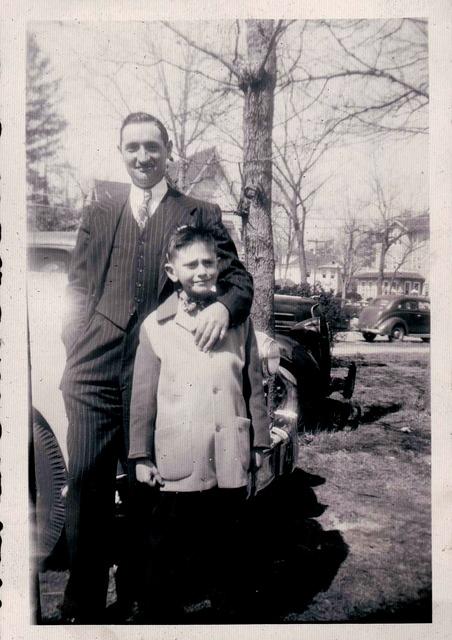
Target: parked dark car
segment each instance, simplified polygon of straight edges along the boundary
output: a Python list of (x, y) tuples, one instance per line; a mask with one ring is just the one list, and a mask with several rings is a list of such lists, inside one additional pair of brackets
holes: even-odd
[(387, 336), (390, 341), (401, 341), (406, 336), (416, 336), (425, 341), (430, 341), (430, 301), (426, 297), (403, 295), (393, 296), (388, 295), (375, 298), (359, 315), (358, 328), (366, 341), (372, 342), (377, 335)]

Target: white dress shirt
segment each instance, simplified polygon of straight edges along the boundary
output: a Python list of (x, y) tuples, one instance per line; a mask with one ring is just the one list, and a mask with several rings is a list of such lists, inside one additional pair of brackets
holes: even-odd
[[(162, 178), (163, 179), (151, 189), (152, 195), (149, 205), (149, 218), (153, 215), (166, 193), (168, 189), (166, 179)], [(135, 219), (139, 222), (138, 210), (144, 199), (144, 190), (138, 187), (132, 183), (129, 197), (132, 213)]]

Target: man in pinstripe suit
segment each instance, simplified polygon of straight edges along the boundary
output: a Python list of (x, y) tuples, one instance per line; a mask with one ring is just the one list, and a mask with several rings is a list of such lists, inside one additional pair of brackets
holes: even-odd
[[(66, 528), (70, 559), (70, 576), (65, 595), (63, 614), (68, 622), (97, 623), (102, 621), (108, 582), (109, 549), (114, 511), (115, 474), (118, 459), (125, 460), (129, 445), (128, 433), (131, 380), (141, 321), (172, 293), (173, 287), (163, 268), (167, 240), (172, 231), (183, 224), (206, 223), (214, 227), (222, 268), (218, 283), (219, 299), (200, 314), (194, 339), (199, 348), (209, 352), (225, 334), (229, 325), (239, 324), (248, 316), (252, 300), (252, 279), (238, 259), (234, 245), (222, 223), (219, 207), (190, 198), (168, 186), (164, 177), (172, 146), (162, 122), (148, 114), (134, 112), (122, 123), (119, 149), (132, 183), (128, 199), (95, 203), (87, 210), (80, 227), (69, 273), (68, 308), (62, 336), (67, 351), (67, 362), (61, 385), (68, 418), (69, 483)], [(135, 546), (131, 537), (128, 547)]]

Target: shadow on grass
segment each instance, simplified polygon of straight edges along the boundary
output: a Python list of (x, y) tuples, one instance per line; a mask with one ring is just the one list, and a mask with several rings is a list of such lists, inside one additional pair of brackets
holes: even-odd
[(328, 589), (335, 577), (340, 566), (348, 554), (348, 547), (338, 530), (325, 531), (315, 519), (325, 511), (327, 506), (318, 502), (313, 487), (325, 483), (324, 478), (296, 469), (292, 474), (281, 477), (256, 497), (248, 514), (248, 527), (260, 541), (256, 557), (261, 558), (258, 568), (254, 573), (253, 596), (247, 615), (247, 622), (262, 623), (273, 623), (282, 622), (288, 613), (302, 613), (309, 605), (317, 593)]
[[(318, 593), (328, 589), (335, 577), (340, 566), (348, 554), (348, 547), (338, 530), (324, 531), (317, 519), (328, 507), (318, 502), (313, 488), (326, 482), (323, 477), (307, 473), (298, 468), (292, 474), (281, 476), (249, 502), (245, 515), (244, 528), (251, 550), (243, 568), (243, 575), (237, 576), (238, 584), (245, 585), (246, 598), (244, 610), (233, 621), (240, 623), (282, 623), (288, 614), (300, 614), (307, 608)], [(196, 561), (192, 571), (191, 590), (186, 595), (187, 608), (183, 624), (220, 624), (231, 620), (222, 619), (208, 604), (209, 593), (205, 589), (206, 585), (196, 579), (204, 572), (195, 570), (197, 566)], [(53, 593), (52, 610), (44, 611), (43, 622), (47, 624), (59, 624), (57, 601), (61, 601), (67, 572), (49, 573), (46, 581), (45, 590)], [(63, 568), (66, 562), (64, 543), (47, 569)], [(128, 617), (127, 624), (141, 624), (141, 620)], [(207, 562), (215, 562), (215, 558), (207, 558)], [(127, 621), (118, 619), (116, 623), (122, 624)]]
[(395, 403), (383, 404), (372, 404), (366, 407), (360, 419), (360, 423), (364, 424), (368, 424), (374, 422), (379, 419), (383, 417), (392, 413), (395, 413), (401, 410), (403, 406), (401, 402), (393, 402)]

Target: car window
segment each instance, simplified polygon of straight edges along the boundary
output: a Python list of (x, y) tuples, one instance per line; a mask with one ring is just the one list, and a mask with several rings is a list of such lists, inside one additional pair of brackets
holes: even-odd
[(398, 309), (407, 310), (417, 310), (418, 306), (418, 305), (417, 301), (414, 301), (404, 300), (399, 303), (397, 307)]
[(428, 302), (423, 301), (419, 301), (419, 310), (424, 311), (430, 311), (430, 303)]
[(380, 309), (384, 309), (388, 308), (392, 301), (391, 299), (383, 298), (377, 298), (370, 302), (368, 307)]
[(29, 271), (40, 272), (48, 272), (65, 273), (68, 271), (70, 258), (70, 252), (62, 249), (39, 247), (29, 247), (27, 253), (27, 266)]

